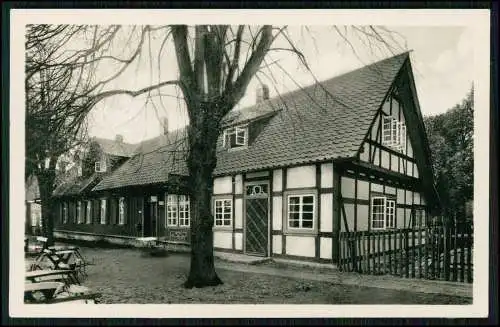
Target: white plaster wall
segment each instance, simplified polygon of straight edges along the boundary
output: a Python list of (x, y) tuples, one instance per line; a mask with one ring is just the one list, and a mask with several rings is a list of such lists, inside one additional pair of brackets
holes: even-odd
[(321, 237), (320, 240), (320, 258), (325, 259), (331, 259), (332, 257), (332, 240), (331, 238), (327, 238)]
[(358, 187), (357, 191), (358, 199), (368, 200), (369, 198), (369, 182), (365, 181), (358, 180)]
[[(355, 205), (346, 203), (345, 205), (344, 203), (344, 207), (346, 215), (346, 220), (348, 225), (349, 231), (352, 231), (354, 226), (354, 206)], [(342, 212), (340, 218), (341, 220), (340, 224), (343, 232), (344, 230), (345, 232), (345, 225), (343, 220), (344, 218)]]
[(420, 204), (420, 193), (416, 192), (414, 192), (414, 203), (416, 204)]
[(312, 236), (286, 236), (286, 254), (291, 255), (309, 257), (315, 257), (315, 238)]
[(316, 167), (313, 165), (309, 165), (307, 166), (303, 166), (295, 167), (287, 169), (287, 188), (315, 187), (316, 181)]
[(372, 183), (371, 186), (371, 190), (375, 192), (383, 192), (383, 185), (374, 183)]
[(221, 248), (231, 249), (232, 247), (232, 232), (230, 231), (215, 231), (213, 232), (214, 240), (214, 247)]
[(273, 253), (278, 254), (282, 254), (282, 236), (280, 235), (273, 235)]
[(238, 250), (242, 250), (243, 248), (243, 234), (241, 233), (235, 233), (235, 249)]
[(406, 204), (407, 204), (411, 205), (412, 203), (412, 192), (407, 190), (405, 191), (406, 193)]
[(368, 230), (369, 220), (369, 207), (368, 205), (364, 205), (358, 204), (357, 207), (357, 230), (361, 231), (364, 230)]
[(235, 176), (235, 194), (242, 194), (243, 192), (243, 178), (241, 174), (239, 174)]
[(382, 107), (383, 112), (387, 114), (388, 116), (390, 113), (390, 99), (388, 99), (389, 101), (384, 102), (383, 106)]
[(390, 169), (389, 164), (389, 153), (385, 151), (382, 150), (381, 153), (381, 165), (383, 168)]
[(333, 194), (331, 193), (324, 193), (326, 194), (321, 194), (321, 208), (320, 212), (321, 216), (320, 222), (321, 226), (320, 227), (320, 231), (325, 232), (331, 232), (332, 230), (333, 208)]
[(273, 230), (281, 230), (282, 228), (282, 216), (283, 212), (282, 203), (282, 196), (274, 196), (273, 199), (272, 218), (273, 226)]
[(325, 163), (321, 165), (321, 187), (324, 188), (329, 188), (333, 187), (333, 164), (331, 163)]
[(391, 170), (394, 171), (398, 172), (399, 166), (398, 167), (399, 158), (395, 156), (392, 156), (391, 161)]
[(406, 226), (408, 226), (408, 224), (411, 218), (411, 209), (405, 209), (406, 213)]
[[(412, 147), (411, 142), (408, 142), (407, 147), (407, 156), (411, 157), (412, 159), (413, 157), (413, 151)], [(408, 139), (409, 141), (409, 138)]]
[(386, 186), (385, 189), (386, 194), (396, 195), (396, 189), (394, 187)]
[(347, 177), (341, 177), (341, 189), (342, 197), (347, 198), (354, 198), (355, 194), (355, 180), (351, 178)]
[(374, 165), (378, 166), (380, 163), (380, 158), (379, 154), (380, 150), (377, 148), (376, 147), (374, 154)]
[(235, 220), (234, 225), (235, 223), (235, 228), (243, 228), (243, 199), (235, 199), (234, 204), (234, 218)]
[(279, 170), (274, 170), (273, 173), (273, 181), (272, 190), (275, 191), (282, 191), (282, 178), (283, 172), (280, 168)]
[(419, 176), (419, 174), (417, 164), (414, 164), (413, 177), (418, 178)]
[(232, 193), (232, 180), (231, 176), (224, 176), (226, 177), (222, 177), (216, 178), (214, 180), (214, 186), (213, 193), (216, 194), (228, 194)]
[(369, 162), (369, 148), (368, 144), (364, 143), (363, 142), (362, 151), (360, 154), (360, 160), (367, 162)]
[(397, 221), (396, 228), (404, 228), (404, 208), (397, 208), (396, 211)]
[(397, 189), (397, 203), (399, 204), (403, 204), (405, 203), (404, 196), (405, 191), (406, 190), (398, 188), (400, 189)]

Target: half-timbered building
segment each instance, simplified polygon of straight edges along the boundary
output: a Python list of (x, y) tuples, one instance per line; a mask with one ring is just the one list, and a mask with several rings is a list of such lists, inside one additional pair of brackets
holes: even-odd
[[(319, 83), (270, 99), (268, 89), (264, 86), (258, 89), (256, 105), (232, 112), (223, 119), (223, 131), (219, 138), (213, 188), (214, 246), (217, 251), (228, 251), (268, 257), (282, 257), (318, 261), (337, 262), (339, 255), (339, 234), (344, 231), (378, 231), (425, 225), (427, 216), (439, 208), (431, 167), (429, 148), (415, 87), (409, 53), (403, 53)], [(186, 185), (187, 168), (185, 162), (186, 144), (185, 129), (167, 133), (154, 140), (155, 146), (139, 149), (128, 159), (93, 186), (90, 193), (97, 198), (106, 199), (118, 209), (99, 213), (109, 215), (109, 219), (90, 219), (87, 228), (78, 228), (62, 223), (56, 228), (59, 237), (105, 238), (117, 242), (128, 242), (139, 236), (156, 236), (168, 243), (189, 245), (190, 208)], [(104, 229), (94, 225), (111, 225)]]

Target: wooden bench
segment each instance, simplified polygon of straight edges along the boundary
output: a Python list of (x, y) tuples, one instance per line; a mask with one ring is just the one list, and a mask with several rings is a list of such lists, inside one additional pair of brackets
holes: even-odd
[(93, 292), (87, 287), (76, 285), (65, 286), (65, 284), (60, 282), (49, 282), (29, 283), (29, 282), (25, 284), (24, 298), (26, 303), (42, 303), (46, 304), (67, 303), (96, 303), (101, 296), (100, 293)]
[(51, 300), (58, 293), (62, 291), (65, 284), (61, 282), (54, 282), (26, 283), (25, 281), (24, 294), (24, 298), (25, 302), (32, 303), (42, 303), (46, 301)]
[(81, 285), (77, 275), (76, 271), (72, 270), (51, 270), (47, 269), (45, 270), (38, 270), (30, 271), (25, 273), (25, 279), (33, 283), (37, 282), (50, 281), (59, 281), (64, 283), (68, 285), (73, 284)]

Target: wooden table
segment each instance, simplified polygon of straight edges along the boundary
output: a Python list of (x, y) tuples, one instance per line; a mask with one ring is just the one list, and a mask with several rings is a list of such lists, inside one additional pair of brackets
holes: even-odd
[(77, 276), (76, 271), (72, 270), (55, 270), (48, 269), (44, 270), (37, 270), (26, 272), (25, 275), (25, 279), (33, 283), (37, 282), (54, 281), (61, 281), (67, 284), (76, 284), (80, 285), (80, 282)]

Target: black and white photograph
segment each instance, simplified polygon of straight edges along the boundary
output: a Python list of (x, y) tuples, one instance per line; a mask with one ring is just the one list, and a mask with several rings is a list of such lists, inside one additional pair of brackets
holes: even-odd
[(234, 317), (238, 316), (357, 317), (376, 316), (481, 317), (488, 313), (489, 88), (490, 34), (489, 10), (308, 10), (261, 11), (257, 10), (98, 10), (28, 9), (11, 11), (10, 136), (10, 315), (20, 317)]

